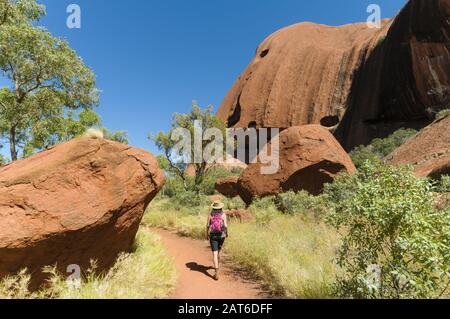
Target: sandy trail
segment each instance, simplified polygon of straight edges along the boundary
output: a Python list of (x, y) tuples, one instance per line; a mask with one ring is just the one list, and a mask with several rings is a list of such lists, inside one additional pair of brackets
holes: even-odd
[(233, 267), (226, 256), (222, 256), (221, 274), (219, 282), (212, 279), (214, 272), (212, 268), (212, 254), (207, 242), (178, 236), (175, 232), (159, 229), (152, 229), (152, 231), (160, 235), (168, 255), (174, 258), (177, 271), (178, 279), (176, 290), (168, 297), (172, 299), (258, 299), (268, 297), (260, 285), (246, 277)]

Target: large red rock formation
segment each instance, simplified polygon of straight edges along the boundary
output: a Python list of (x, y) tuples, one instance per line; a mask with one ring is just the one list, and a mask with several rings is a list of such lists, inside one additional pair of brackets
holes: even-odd
[(435, 112), (448, 106), (450, 102), (450, 19), (450, 0), (410, 0), (394, 20), (384, 20), (382, 29), (371, 29), (364, 23), (333, 27), (308, 23), (301, 23), (283, 29), (269, 36), (258, 48), (254, 59), (232, 87), (218, 111), (218, 116), (227, 121), (230, 127), (275, 127), (283, 129), (293, 126), (309, 124), (321, 124), (332, 129), (339, 141), (348, 150), (357, 145), (367, 143), (375, 137), (383, 137), (402, 127), (420, 128), (428, 125)]
[(32, 285), (35, 289), (45, 277), (40, 270), (43, 266), (57, 264), (59, 271), (65, 274), (68, 265), (75, 264), (85, 269), (89, 267), (91, 258), (98, 261), (99, 270), (104, 270), (113, 265), (118, 253), (130, 250), (145, 209), (148, 204), (160, 190), (164, 182), (164, 174), (159, 168), (156, 159), (148, 152), (110, 141), (83, 138), (64, 143), (30, 158), (16, 162), (0, 169), (0, 278), (17, 272), (26, 267), (33, 274)]
[(222, 179), (218, 180), (215, 185), (215, 189), (221, 194), (225, 196), (225, 197), (232, 198), (239, 196), (238, 188), (239, 176), (232, 176)]
[(299, 127), (292, 127), (279, 134), (279, 168), (277, 173), (269, 175), (261, 175), (261, 168), (264, 164), (258, 163), (250, 164), (240, 177), (238, 191), (241, 197), (249, 205), (254, 198), (268, 196), (291, 190), (296, 191), (305, 190), (313, 194), (319, 194), (323, 189), (325, 183), (332, 182), (334, 177), (341, 172), (354, 173), (356, 169), (351, 159), (334, 137), (328, 130), (319, 125), (308, 125)]
[(450, 115), (445, 118), (437, 121), (410, 139), (386, 158), (387, 162), (397, 165), (406, 164), (414, 165), (416, 175), (423, 177), (439, 178), (442, 174), (450, 175)]

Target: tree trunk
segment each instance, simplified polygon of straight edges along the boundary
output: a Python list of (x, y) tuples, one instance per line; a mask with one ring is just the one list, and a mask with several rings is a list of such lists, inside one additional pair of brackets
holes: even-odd
[(14, 125), (10, 130), (10, 134), (9, 138), (10, 148), (11, 160), (13, 161), (17, 161), (18, 157), (17, 155), (16, 144), (16, 129)]

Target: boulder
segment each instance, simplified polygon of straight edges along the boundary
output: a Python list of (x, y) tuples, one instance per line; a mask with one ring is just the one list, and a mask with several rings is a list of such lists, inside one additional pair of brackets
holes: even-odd
[(441, 175), (450, 175), (450, 115), (433, 123), (411, 138), (403, 145), (397, 149), (385, 159), (388, 163), (396, 165), (404, 165), (408, 164), (414, 166), (416, 175), (423, 177), (429, 177), (439, 179)]
[(155, 196), (164, 184), (164, 173), (159, 169), (156, 158), (143, 150), (114, 142), (98, 139), (81, 138), (64, 143), (29, 158), (15, 162), (0, 169), (0, 278), (16, 273), (26, 267), (32, 275), (31, 289), (37, 289), (47, 276), (41, 272), (42, 266), (55, 265), (62, 274), (66, 274), (68, 265), (77, 265), (86, 270), (90, 265), (90, 260), (96, 260), (100, 271), (106, 270), (113, 265), (119, 253), (130, 251), (146, 207)]
[(218, 180), (215, 185), (215, 189), (221, 194), (225, 196), (225, 197), (232, 198), (239, 196), (238, 185), (239, 180), (239, 176), (233, 176), (231, 177), (230, 177)]
[(239, 190), (241, 198), (249, 205), (255, 197), (263, 197), (277, 194), (283, 191), (299, 191), (304, 190), (316, 195), (322, 192), (325, 183), (332, 182), (335, 176), (342, 172), (354, 173), (356, 169), (349, 156), (329, 131), (319, 125), (308, 125), (297, 127), (292, 127), (279, 134), (279, 168), (277, 173), (270, 175), (261, 174), (262, 163), (250, 164), (239, 179)]
[(448, 47), (450, 23), (450, 0), (410, 0), (393, 20), (383, 20), (381, 29), (369, 28), (365, 22), (334, 27), (306, 22), (284, 28), (271, 35), (260, 44), (253, 60), (232, 87), (220, 106), (217, 115), (228, 123), (228, 127), (285, 128), (310, 124), (319, 124), (330, 129), (347, 151), (358, 145), (367, 144), (374, 138), (387, 136), (401, 127), (422, 128), (431, 123), (433, 114), (450, 105), (450, 51)]

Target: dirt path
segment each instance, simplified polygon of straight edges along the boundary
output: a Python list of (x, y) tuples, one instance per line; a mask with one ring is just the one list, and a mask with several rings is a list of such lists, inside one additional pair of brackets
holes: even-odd
[(211, 252), (207, 242), (181, 237), (174, 233), (169, 231), (158, 229), (151, 230), (160, 235), (165, 246), (168, 254), (175, 259), (175, 263), (178, 275), (178, 281), (176, 290), (168, 297), (174, 299), (255, 299), (267, 297), (260, 285), (248, 279), (245, 279), (243, 275), (238, 273), (224, 255), (222, 258), (221, 273), (220, 281), (213, 280), (212, 276), (215, 272), (212, 268)]

